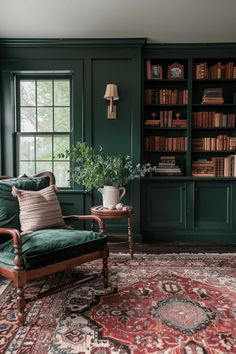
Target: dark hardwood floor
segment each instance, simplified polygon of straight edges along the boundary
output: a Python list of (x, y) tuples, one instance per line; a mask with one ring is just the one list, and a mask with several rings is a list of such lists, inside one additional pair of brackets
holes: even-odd
[[(224, 244), (216, 243), (218, 244), (188, 243), (176, 243), (152, 243), (134, 244), (134, 253), (164, 254), (171, 253), (236, 253), (236, 243), (232, 244)], [(124, 253), (128, 252), (128, 248), (127, 244), (113, 244), (109, 243), (110, 252), (124, 252)]]

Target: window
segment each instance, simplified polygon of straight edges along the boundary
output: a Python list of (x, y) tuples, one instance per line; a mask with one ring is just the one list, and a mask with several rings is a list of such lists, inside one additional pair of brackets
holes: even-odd
[(33, 78), (18, 76), (16, 82), (16, 100), (17, 120), (16, 124), (17, 130), (17, 149), (18, 173), (32, 175), (39, 172), (49, 170), (55, 174), (58, 187), (70, 187), (68, 180), (69, 160), (58, 158), (58, 154), (63, 152), (70, 147), (71, 137), (71, 78), (61, 76), (57, 76), (53, 78), (43, 77), (33, 77)]

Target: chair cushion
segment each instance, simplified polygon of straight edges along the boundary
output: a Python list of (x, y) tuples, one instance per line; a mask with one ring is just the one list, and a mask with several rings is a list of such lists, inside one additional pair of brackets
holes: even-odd
[[(71, 230), (54, 228), (50, 229), (39, 230), (29, 234), (22, 236), (22, 256), (26, 270), (29, 270), (38, 268), (76, 257), (82, 255), (103, 249), (106, 245), (107, 239), (105, 235), (92, 231)], [(14, 263), (13, 261), (15, 257), (13, 243), (11, 239), (0, 246), (1, 263), (9, 267), (13, 267)]]
[(44, 177), (20, 178), (15, 178), (0, 180), (0, 226), (5, 227), (20, 229), (19, 212), (19, 206), (18, 199), (12, 196), (12, 186), (15, 186), (20, 189), (27, 190), (32, 190), (37, 191), (49, 186), (49, 177), (43, 176)]
[(57, 189), (55, 185), (51, 185), (39, 191), (27, 191), (19, 189), (13, 186), (12, 191), (13, 196), (17, 197), (19, 202), (20, 210), (20, 221), (22, 234), (32, 232), (37, 230), (42, 229), (53, 227), (64, 227), (66, 226), (63, 218), (60, 205), (58, 200), (56, 194)]

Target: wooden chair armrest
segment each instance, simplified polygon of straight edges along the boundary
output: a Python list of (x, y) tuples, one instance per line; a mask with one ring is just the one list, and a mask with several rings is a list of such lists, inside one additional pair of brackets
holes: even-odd
[(91, 220), (92, 222), (96, 221), (98, 223), (99, 231), (102, 233), (104, 233), (104, 224), (101, 218), (98, 217), (94, 215), (71, 215), (67, 216), (63, 216), (64, 220), (84, 220), (86, 221)]
[(0, 227), (0, 236), (1, 238), (1, 234), (10, 235), (12, 237), (14, 245), (17, 245), (21, 247), (22, 243), (20, 232), (16, 229), (10, 228)]
[(22, 252), (22, 239), (20, 233), (17, 229), (0, 227), (0, 236), (1, 238), (1, 234), (9, 235), (12, 237), (13, 241), (15, 257), (14, 260), (14, 269), (17, 270), (21, 270), (24, 268), (23, 263), (21, 256)]

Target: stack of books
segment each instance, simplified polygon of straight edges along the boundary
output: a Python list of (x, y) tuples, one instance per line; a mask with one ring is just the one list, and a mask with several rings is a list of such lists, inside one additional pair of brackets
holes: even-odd
[(197, 160), (192, 162), (192, 176), (201, 177), (213, 177), (215, 176), (215, 172), (214, 163), (212, 160), (203, 159), (199, 159)]
[(236, 177), (236, 155), (229, 155), (231, 156), (223, 157), (214, 157), (211, 159), (199, 159), (195, 161), (192, 162), (192, 176), (203, 177)]
[(159, 127), (160, 125), (160, 120), (156, 119), (146, 119), (145, 121), (145, 125), (148, 126), (155, 126)]
[(155, 165), (154, 172), (155, 174), (161, 176), (161, 175), (176, 176), (181, 176), (182, 174), (181, 168), (178, 166), (176, 164), (175, 156), (161, 156), (160, 159), (160, 161), (156, 167)]
[(224, 103), (223, 94), (223, 89), (221, 88), (205, 88), (203, 94), (202, 104), (222, 104)]

